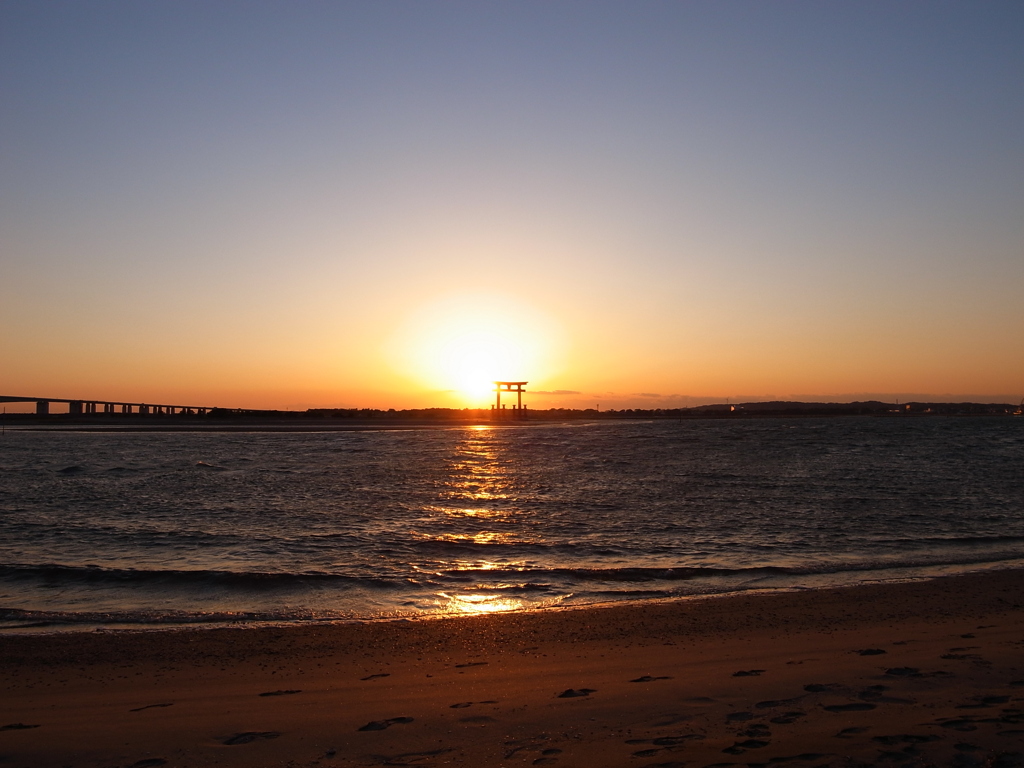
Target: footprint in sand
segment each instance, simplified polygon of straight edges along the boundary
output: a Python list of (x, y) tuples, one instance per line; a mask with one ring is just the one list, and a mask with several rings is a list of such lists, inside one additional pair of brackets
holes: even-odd
[(674, 736), (664, 736), (655, 738), (641, 739), (629, 739), (624, 742), (629, 745), (640, 744), (651, 744), (661, 747), (670, 747), (679, 746), (691, 740), (702, 740), (706, 737), (700, 734), (685, 734)]
[(849, 727), (843, 729), (834, 735), (837, 738), (849, 738), (855, 735), (863, 734), (869, 730), (869, 727)]
[(288, 689), (286, 690), (280, 690), (265, 692), (258, 694), (261, 697), (268, 697), (275, 696), (290, 695), (297, 694), (303, 692), (299, 689)]
[(637, 683), (645, 683), (660, 680), (665, 680), (672, 679), (671, 676), (655, 676), (645, 675), (635, 679), (633, 679), (628, 682)]
[(571, 698), (588, 696), (592, 693), (596, 692), (596, 689), (580, 688), (582, 689), (567, 689), (556, 696), (559, 698)]
[(163, 758), (148, 758), (137, 761), (130, 766), (130, 768), (158, 768), (159, 766), (163, 766), (167, 764), (167, 760)]
[(962, 732), (976, 731), (978, 726), (974, 725), (975, 718), (961, 717), (959, 718), (944, 718), (935, 722), (942, 727)]
[(497, 722), (494, 718), (487, 716), (481, 715), (479, 716), (473, 716), (461, 718), (460, 717), (459, 722), (471, 725), (482, 725)]
[(469, 662), (467, 663), (456, 664), (454, 668), (463, 668), (479, 666), (487, 665), (489, 662)]
[(147, 705), (129, 710), (131, 712), (138, 712), (153, 708), (160, 708), (169, 707), (173, 705), (173, 703), (160, 703), (156, 704)]
[(742, 742), (738, 742), (722, 751), (728, 754), (741, 754), (748, 750), (763, 748), (769, 745), (769, 741), (757, 739), (749, 739)]
[(372, 674), (368, 676), (360, 679), (362, 681), (367, 681), (390, 676), (390, 673), (380, 673), (376, 674)]
[[(457, 709), (466, 708), (472, 706), (475, 702), (461, 702), (450, 705), (450, 708)], [(493, 705), (499, 703), (497, 700), (483, 700), (475, 703), (489, 705)]]
[(809, 684), (804, 686), (804, 690), (811, 693), (818, 693), (842, 690), (843, 686), (833, 683), (829, 684)]
[(395, 724), (406, 724), (414, 721), (413, 717), (397, 717), (384, 720), (376, 721), (372, 721), (357, 729), (359, 731), (379, 731), (384, 730)]
[(986, 663), (981, 655), (970, 653), (948, 653), (940, 655), (940, 658), (944, 660), (969, 660), (979, 662)]
[(232, 746), (246, 744), (250, 743), (258, 739), (275, 739), (282, 735), (278, 732), (242, 732), (232, 736), (222, 742), (225, 745)]
[(759, 702), (755, 704), (755, 708), (761, 709), (778, 707), (783, 706), (789, 706), (795, 704), (803, 698), (803, 696), (785, 700), (768, 700)]
[(863, 701), (878, 703), (909, 704), (916, 704), (915, 700), (884, 695), (884, 692), (889, 690), (889, 687), (884, 685), (872, 685), (858, 693), (858, 697)]
[(771, 718), (770, 722), (774, 724), (793, 724), (798, 718), (806, 716), (806, 713), (802, 711), (791, 711), (783, 714), (783, 715)]
[(970, 703), (961, 704), (956, 706), (956, 709), (977, 709), (988, 708), (997, 704), (1004, 704), (1009, 702), (1011, 697), (1007, 696), (996, 695), (992, 696), (974, 697)]
[(868, 649), (863, 649), (855, 651), (854, 652), (861, 656), (872, 656), (884, 654), (887, 652), (884, 649), (870, 648)]
[(5, 725), (0, 727), (0, 731), (17, 730), (31, 729), (41, 727), (37, 724), (25, 724), (20, 722)]
[(802, 753), (802, 754), (791, 756), (785, 756), (773, 757), (768, 761), (772, 764), (777, 764), (798, 761), (816, 761), (827, 756), (826, 754), (818, 753)]
[(918, 668), (910, 667), (899, 667), (895, 668), (889, 668), (885, 670), (885, 675), (889, 676), (910, 677), (921, 677), (923, 675)]
[(732, 677), (746, 677), (759, 676), (766, 671), (762, 669), (755, 669), (751, 670), (743, 670), (733, 673)]
[[(504, 754), (505, 759), (509, 759), (521, 752), (526, 751), (541, 751), (543, 745), (551, 739), (547, 734), (540, 734), (531, 738), (513, 740), (504, 742), (504, 746), (512, 748)], [(540, 754), (554, 754), (552, 751), (546, 750)]]
[(633, 757), (650, 757), (655, 755), (661, 751), (660, 749), (644, 749), (631, 753)]
[(872, 737), (872, 741), (887, 745), (894, 745), (903, 743), (910, 744), (935, 742), (942, 738), (936, 735), (925, 735), (899, 734), (897, 735), (889, 735)]

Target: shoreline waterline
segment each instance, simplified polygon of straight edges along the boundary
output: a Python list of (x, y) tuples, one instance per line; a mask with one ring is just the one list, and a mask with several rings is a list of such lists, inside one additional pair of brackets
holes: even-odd
[(83, 633), (133, 633), (202, 631), (228, 629), (252, 630), (353, 625), (363, 625), (469, 619), (486, 616), (548, 614), (600, 610), (611, 608), (647, 608), (690, 604), (704, 601), (759, 597), (763, 596), (853, 590), (869, 587), (937, 582), (951, 579), (1003, 574), (1024, 574), (1024, 561), (997, 563), (985, 568), (931, 567), (926, 574), (919, 568), (895, 569), (888, 572), (877, 571), (875, 577), (853, 581), (836, 580), (812, 585), (765, 585), (734, 589), (655, 597), (650, 596), (589, 602), (511, 607), (498, 610), (453, 610), (428, 613), (363, 616), (351, 615), (299, 615), (292, 617), (214, 615), (208, 617), (162, 616), (158, 621), (114, 615), (85, 617), (72, 620), (57, 618), (38, 618), (41, 612), (0, 610), (0, 637), (64, 635)]

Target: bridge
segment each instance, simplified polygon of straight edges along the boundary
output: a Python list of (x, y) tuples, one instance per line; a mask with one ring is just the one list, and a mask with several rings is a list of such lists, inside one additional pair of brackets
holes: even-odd
[(0, 403), (15, 403), (34, 402), (36, 406), (36, 414), (42, 416), (49, 415), (51, 403), (67, 403), (69, 415), (112, 414), (173, 415), (193, 415), (204, 416), (215, 408), (210, 406), (174, 405), (169, 404), (135, 403), (120, 401), (107, 401), (91, 399), (79, 399), (40, 397), (27, 397), (0, 395)]

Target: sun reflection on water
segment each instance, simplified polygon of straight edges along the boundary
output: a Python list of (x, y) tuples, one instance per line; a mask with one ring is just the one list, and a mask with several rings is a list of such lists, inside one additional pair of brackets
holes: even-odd
[(496, 447), (491, 442), (490, 428), (486, 428), (488, 432), (476, 432), (455, 448), (453, 457), (449, 466), (449, 472), (444, 484), (443, 496), (450, 499), (461, 499), (473, 501), (505, 500), (514, 498), (514, 479), (509, 471), (508, 457), (500, 456)]
[[(458, 582), (458, 587), (448, 586), (445, 591), (435, 593), (445, 612), (461, 615), (475, 615), (513, 611), (526, 606), (523, 600), (507, 596), (494, 581), (488, 583), (482, 572), (503, 570), (523, 564), (501, 557), (501, 546), (518, 544), (529, 538), (518, 502), (519, 488), (514, 457), (499, 433), (488, 427), (480, 427), (467, 432), (452, 451), (444, 479), (438, 490), (438, 504), (425, 508), (427, 515), (424, 521), (430, 530), (423, 535), (440, 546), (447, 544), (461, 547), (429, 563), (436, 577)], [(467, 551), (462, 547), (498, 547), (486, 558), (465, 558)]]
[(487, 531), (482, 531), (474, 533), (449, 533), (436, 536), (434, 540), (453, 542), (480, 544), (508, 544), (517, 542), (517, 537), (513, 534), (509, 532)]
[(495, 509), (484, 507), (459, 507), (437, 506), (429, 506), (424, 508), (425, 512), (432, 516), (440, 515), (448, 522), (454, 523), (460, 518), (492, 519), (497, 520), (514, 517), (514, 512), (507, 510)]
[(449, 601), (446, 607), (447, 611), (458, 614), (475, 615), (513, 611), (523, 607), (523, 602), (503, 596), (478, 594), (454, 595), (439, 593), (440, 597), (445, 598)]

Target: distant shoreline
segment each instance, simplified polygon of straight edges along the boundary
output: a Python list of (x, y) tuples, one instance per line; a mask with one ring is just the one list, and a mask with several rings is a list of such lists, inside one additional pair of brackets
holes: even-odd
[(513, 418), (513, 412), (503, 412), (497, 419), (492, 409), (461, 409), (439, 408), (397, 410), (365, 409), (310, 409), (306, 411), (271, 411), (214, 409), (205, 416), (177, 414), (170, 415), (108, 413), (95, 415), (10, 413), (0, 416), (0, 423), (6, 428), (36, 431), (155, 431), (235, 432), (240, 431), (294, 432), (436, 429), (472, 426), (495, 426), (512, 427), (548, 423), (669, 420), (733, 420), (775, 418), (904, 417), (956, 416), (993, 417), (1023, 416), (1021, 407), (1010, 403), (938, 402), (889, 403), (878, 401), (831, 403), (774, 401), (754, 403), (717, 404), (675, 409), (528, 409), (524, 418)]

